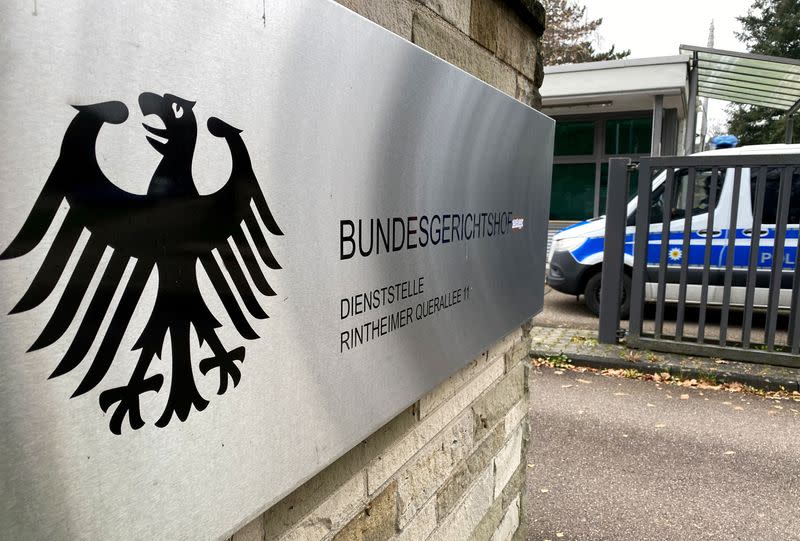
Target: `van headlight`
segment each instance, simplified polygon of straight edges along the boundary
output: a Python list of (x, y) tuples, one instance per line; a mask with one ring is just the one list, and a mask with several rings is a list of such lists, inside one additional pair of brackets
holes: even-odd
[(584, 243), (586, 239), (581, 237), (572, 237), (574, 238), (555, 239), (553, 245), (553, 252), (568, 252), (573, 250), (579, 247)]

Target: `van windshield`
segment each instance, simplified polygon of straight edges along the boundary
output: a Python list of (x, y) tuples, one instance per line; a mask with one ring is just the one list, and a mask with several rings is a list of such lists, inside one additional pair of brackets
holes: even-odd
[[(668, 205), (664, 204), (665, 182), (661, 183), (652, 193), (649, 217), (649, 224), (662, 223), (664, 218), (664, 209), (669, 208), (670, 220), (683, 219), (687, 214), (687, 193), (690, 184), (689, 180), (688, 169), (682, 168), (675, 171), (673, 193)], [(688, 202), (691, 206), (692, 216), (696, 216), (707, 213), (711, 205), (712, 191), (714, 191), (714, 206), (719, 200), (724, 182), (726, 170), (722, 169), (717, 173), (716, 190), (712, 190), (712, 174), (711, 168), (703, 169), (698, 167), (695, 171), (695, 179), (693, 191)], [(635, 225), (635, 211), (629, 216), (628, 225)]]

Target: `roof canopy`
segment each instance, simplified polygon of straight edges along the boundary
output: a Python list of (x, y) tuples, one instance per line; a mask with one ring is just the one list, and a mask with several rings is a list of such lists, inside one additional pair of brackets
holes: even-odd
[(692, 56), (697, 70), (697, 95), (739, 103), (763, 106), (793, 113), (800, 109), (800, 60), (744, 53), (686, 45), (680, 45), (680, 52)]

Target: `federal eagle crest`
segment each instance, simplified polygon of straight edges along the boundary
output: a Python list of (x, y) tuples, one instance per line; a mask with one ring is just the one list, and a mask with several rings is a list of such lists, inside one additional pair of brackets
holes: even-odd
[[(69, 208), (37, 273), (11, 314), (34, 309), (52, 293), (84, 229), (90, 234), (51, 317), (29, 351), (47, 347), (63, 336), (72, 322), (85, 295), (92, 298), (69, 347), (50, 377), (60, 376), (76, 368), (86, 357), (92, 345), (99, 341), (99, 347), (73, 397), (89, 392), (103, 380), (114, 360), (149, 277), (154, 271), (159, 279), (153, 309), (134, 346), (140, 352), (127, 385), (102, 391), (98, 400), (103, 411), (112, 410), (109, 425), (112, 432), (119, 435), (126, 415), (133, 430), (144, 426), (139, 396), (150, 391), (159, 392), (166, 382), (163, 374), (147, 374), (154, 356), (159, 356), (168, 331), (172, 350), (169, 389), (165, 409), (154, 424), (164, 428), (174, 416), (185, 422), (192, 408), (202, 412), (209, 403), (199, 392), (194, 378), (190, 348), (190, 326), (194, 328), (201, 346), (206, 342), (213, 355), (199, 361), (198, 370), (204, 375), (216, 371), (219, 378), (218, 395), (239, 383), (245, 347), (226, 348), (215, 331), (222, 326), (211, 313), (198, 286), (197, 267), (201, 264), (239, 335), (248, 340), (258, 339), (212, 252), (216, 250), (247, 311), (257, 319), (268, 318), (250, 285), (247, 274), (261, 295), (275, 295), (265, 277), (258, 259), (272, 270), (280, 267), (268, 246), (262, 226), (272, 235), (282, 235), (257, 181), (241, 131), (214, 116), (207, 121), (209, 133), (226, 141), (232, 157), (232, 172), (226, 184), (214, 193), (200, 196), (193, 181), (191, 167), (197, 136), (197, 123), (192, 109), (195, 103), (169, 94), (142, 93), (138, 100), (143, 115), (158, 115), (166, 127), (162, 129), (144, 125), (151, 145), (163, 156), (151, 179), (146, 196), (126, 192), (107, 179), (98, 165), (95, 146), (102, 125), (123, 123), (129, 115), (125, 103), (114, 101), (73, 107), (78, 111), (63, 137), (60, 154), (34, 206), (16, 237), (0, 256), (5, 260), (26, 255), (42, 241), (64, 200)], [(106, 248), (114, 250), (93, 294), (87, 291)], [(97, 335), (119, 287), (123, 290), (104, 336)], [(135, 263), (127, 283), (120, 283), (131, 259)], [(244, 265), (237, 258), (230, 243), (234, 244)]]

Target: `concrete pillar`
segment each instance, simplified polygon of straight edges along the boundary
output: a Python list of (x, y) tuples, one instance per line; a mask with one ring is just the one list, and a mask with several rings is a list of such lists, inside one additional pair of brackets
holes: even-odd
[(652, 126), (651, 147), (651, 156), (662, 156), (662, 134), (663, 112), (663, 95), (654, 95), (653, 116)]
[(697, 110), (696, 104), (697, 100), (698, 74), (697, 61), (698, 63), (697, 53), (695, 53), (692, 62), (689, 75), (689, 94), (687, 106), (687, 115), (685, 145), (685, 154), (688, 155), (694, 153)]

